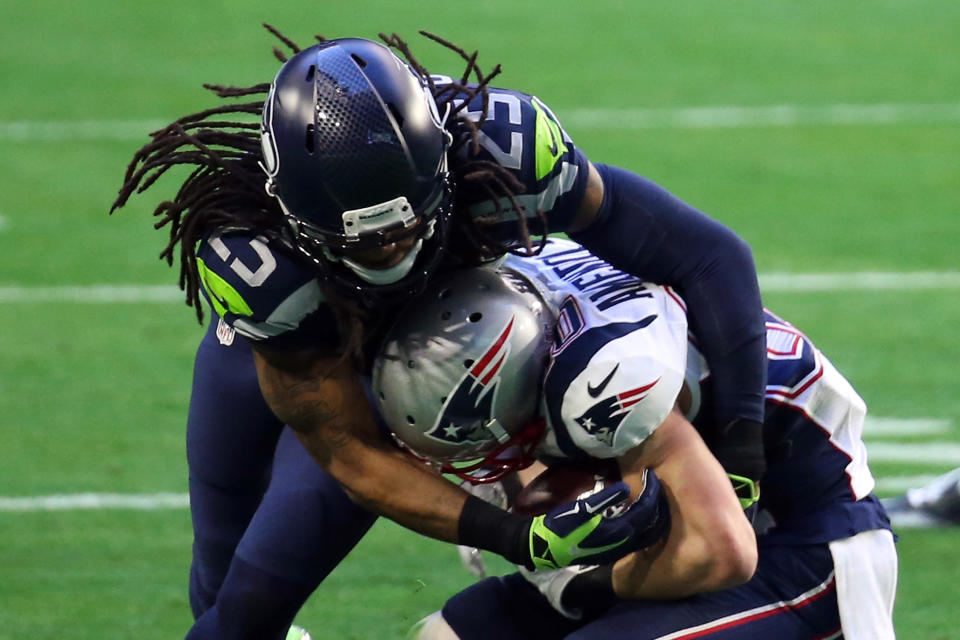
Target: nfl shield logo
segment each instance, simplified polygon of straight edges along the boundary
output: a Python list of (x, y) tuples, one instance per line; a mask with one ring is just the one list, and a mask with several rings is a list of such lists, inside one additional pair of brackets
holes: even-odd
[(235, 336), (235, 330), (226, 323), (223, 318), (219, 318), (216, 333), (218, 339), (221, 345), (228, 346), (233, 344)]

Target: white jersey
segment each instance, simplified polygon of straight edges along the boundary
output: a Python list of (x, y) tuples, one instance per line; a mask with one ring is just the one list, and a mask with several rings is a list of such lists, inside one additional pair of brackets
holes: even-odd
[[(688, 333), (685, 305), (679, 295), (669, 288), (643, 282), (610, 266), (573, 242), (552, 238), (543, 252), (532, 259), (508, 258), (504, 265), (520, 273), (537, 288), (557, 320), (544, 387), (542, 410), (547, 419), (547, 436), (536, 454), (552, 458), (616, 458), (643, 441), (660, 425), (673, 406), (685, 380), (694, 400), (687, 416), (702, 433), (713, 433), (710, 372)], [(860, 396), (822, 353), (796, 327), (766, 311), (768, 373), (764, 435), (769, 469), (762, 483), (758, 522), (763, 541), (790, 544), (821, 543), (844, 538), (862, 531), (890, 528), (880, 502), (871, 494), (874, 485), (861, 436), (866, 407)]]
[(549, 426), (547, 436), (537, 453), (551, 457), (617, 457), (641, 443), (661, 424), (674, 405), (684, 379), (687, 363), (687, 321), (683, 301), (669, 288), (646, 283), (616, 269), (573, 242), (552, 238), (542, 253), (534, 259), (507, 258), (505, 266), (520, 273), (537, 288), (557, 320), (551, 344), (550, 362), (544, 382), (542, 409)]

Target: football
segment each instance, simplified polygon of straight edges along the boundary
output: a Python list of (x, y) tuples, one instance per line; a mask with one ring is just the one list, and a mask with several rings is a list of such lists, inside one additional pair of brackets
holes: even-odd
[(580, 461), (554, 463), (527, 484), (516, 497), (511, 510), (515, 513), (533, 516), (544, 514), (556, 506), (593, 494), (620, 480), (620, 474), (615, 459), (592, 459)]

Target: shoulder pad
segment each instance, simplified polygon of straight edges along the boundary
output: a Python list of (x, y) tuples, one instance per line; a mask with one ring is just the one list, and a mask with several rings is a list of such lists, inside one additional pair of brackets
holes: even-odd
[[(488, 93), (487, 114), (478, 134), (480, 150), (477, 156), (471, 156), (470, 145), (464, 145), (458, 156), (458, 162), (465, 163), (475, 159), (492, 162), (511, 172), (524, 187), (524, 191), (515, 198), (539, 233), (538, 211), (548, 215), (549, 231), (561, 231), (567, 228), (576, 214), (586, 186), (588, 163), (586, 156), (577, 148), (549, 107), (533, 95), (505, 89), (491, 88)], [(470, 206), (471, 216), (489, 216), (497, 210), (496, 202), (489, 200), (479, 200)], [(476, 121), (482, 114), (482, 99), (477, 97), (468, 105), (467, 116)], [(503, 223), (515, 224), (511, 213)], [(502, 201), (501, 206), (509, 210), (509, 202)]]
[[(620, 456), (641, 443), (660, 425), (673, 408), (685, 377), (687, 360), (687, 323), (682, 308), (666, 296), (662, 289), (651, 285), (660, 310), (630, 321), (602, 324), (591, 322), (589, 314), (581, 315), (582, 329), (571, 337), (562, 337), (562, 350), (553, 353), (550, 368), (545, 379), (544, 396), (550, 428), (547, 446), (554, 448), (553, 455), (598, 457), (604, 458)], [(647, 312), (651, 301), (644, 300)]]
[(253, 341), (269, 341), (298, 330), (306, 318), (320, 309), (324, 299), (318, 283), (312, 272), (282, 241), (244, 230), (231, 230), (207, 236), (197, 249), (197, 266), (204, 295), (218, 315), (240, 334)]

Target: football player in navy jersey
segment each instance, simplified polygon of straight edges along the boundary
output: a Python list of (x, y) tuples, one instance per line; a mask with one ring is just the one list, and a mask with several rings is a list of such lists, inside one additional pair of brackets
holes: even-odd
[[(752, 528), (727, 478), (698, 432), (714, 438), (710, 371), (687, 327), (685, 302), (674, 290), (631, 277), (568, 240), (552, 239), (538, 257), (509, 257), (499, 269), (488, 267), (460, 271), (435, 280), (391, 328), (373, 367), (373, 395), (390, 432), (417, 458), (476, 483), (527, 466), (535, 458), (547, 464), (595, 459), (615, 461), (656, 535), (667, 531), (661, 543), (655, 534), (642, 540), (650, 547), (610, 565), (557, 568), (577, 562), (576, 547), (541, 544), (537, 567), (554, 569), (485, 579), (450, 599), (443, 610), (423, 620), (417, 640), (549, 639), (762, 638), (875, 640), (893, 638), (892, 613), (898, 562), (888, 519), (876, 496), (861, 437), (866, 406), (848, 382), (800, 331), (772, 313), (766, 313), (768, 371), (764, 436), (771, 453)], [(660, 485), (664, 509), (647, 506), (652, 483)], [(606, 500), (617, 484), (585, 500)]]
[[(484, 75), (473, 56), (439, 39), (467, 62), (464, 74), (454, 79), (430, 76), (397, 36), (382, 37), (388, 46), (362, 39), (323, 40), (304, 50), (277, 34), (292, 51), (272, 83), (246, 88), (209, 86), (224, 99), (266, 94), (266, 100), (234, 101), (180, 119), (155, 134), (130, 163), (114, 209), (180, 164), (192, 168), (173, 197), (157, 205), (158, 227), (168, 226), (169, 241), (161, 256), (171, 263), (179, 250), (180, 283), (201, 320), (204, 297), (217, 315), (198, 349), (187, 431), (194, 540), (189, 592), (196, 623), (188, 638), (281, 638), (300, 605), (381, 514), (426, 535), (492, 550), (520, 564), (532, 564), (528, 539), (543, 520), (498, 527), (489, 507), (411, 461), (382, 437), (367, 403), (363, 371), (395, 306), (421, 290), (434, 273), (494, 260), (507, 253), (536, 255), (548, 233), (565, 231), (624, 271), (676, 286), (685, 296), (705, 355), (714, 373), (715, 456), (748, 484), (763, 477), (765, 462), (760, 436), (765, 375), (763, 319), (752, 252), (733, 232), (633, 172), (590, 162), (544, 103), (525, 93), (490, 86), (500, 67)], [(598, 535), (626, 525), (601, 520)], [(628, 543), (606, 554), (628, 553)]]

